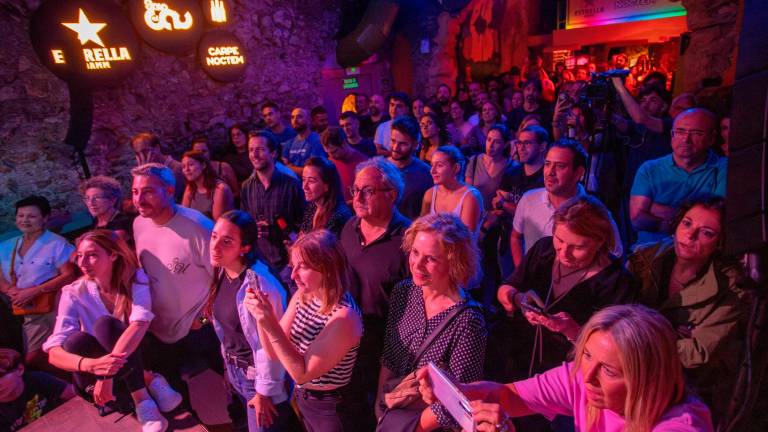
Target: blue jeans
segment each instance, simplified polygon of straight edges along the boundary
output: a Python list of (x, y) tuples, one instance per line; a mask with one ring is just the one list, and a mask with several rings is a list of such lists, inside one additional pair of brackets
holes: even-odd
[(270, 427), (261, 427), (257, 425), (256, 410), (252, 407), (247, 405), (250, 400), (256, 395), (254, 380), (248, 378), (246, 370), (228, 363), (225, 364), (227, 379), (238, 397), (246, 408), (248, 425), (248, 432), (287, 432), (300, 431), (300, 427), (294, 411), (290, 405), (290, 399), (275, 405), (277, 412), (277, 416)]

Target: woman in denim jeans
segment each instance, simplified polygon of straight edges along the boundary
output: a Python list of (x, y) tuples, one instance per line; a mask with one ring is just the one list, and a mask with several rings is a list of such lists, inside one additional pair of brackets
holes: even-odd
[(298, 423), (289, 402), (289, 395), (285, 380), (285, 371), (278, 361), (270, 360), (262, 347), (254, 320), (244, 307), (243, 300), (247, 291), (253, 290), (262, 292), (271, 299), (275, 315), (282, 316), (286, 300), (286, 292), (265, 263), (257, 258), (253, 248), (257, 232), (256, 223), (248, 213), (236, 210), (223, 214), (216, 223), (212, 232), (210, 247), (211, 263), (216, 269), (207, 307), (208, 315), (212, 318), (215, 329), (221, 343), (222, 355), (225, 361), (227, 380), (238, 398), (247, 406), (248, 432), (285, 431), (297, 430)]

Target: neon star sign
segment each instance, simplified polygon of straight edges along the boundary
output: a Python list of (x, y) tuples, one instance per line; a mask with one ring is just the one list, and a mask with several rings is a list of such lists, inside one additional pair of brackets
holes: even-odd
[(56, 75), (66, 81), (77, 83), (85, 87), (99, 87), (113, 85), (125, 78), (133, 70), (135, 58), (138, 52), (138, 42), (128, 22), (120, 9), (112, 3), (101, 0), (48, 0), (33, 14), (30, 24), (30, 35), (34, 48), (44, 65)]

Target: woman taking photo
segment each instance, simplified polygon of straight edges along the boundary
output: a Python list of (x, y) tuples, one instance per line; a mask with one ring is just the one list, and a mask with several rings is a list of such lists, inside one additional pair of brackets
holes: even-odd
[(431, 112), (418, 117), (420, 123), (421, 141), (421, 148), (418, 155), (420, 160), (430, 163), (434, 151), (441, 146), (451, 144), (451, 136), (445, 127), (442, 120), (438, 114)]
[(53, 329), (56, 315), (54, 310), (56, 293), (62, 287), (76, 279), (75, 269), (69, 261), (74, 249), (66, 239), (46, 229), (46, 224), (51, 211), (50, 205), (47, 199), (41, 196), (29, 196), (15, 203), (16, 213), (16, 225), (21, 234), (0, 243), (0, 265), (2, 269), (0, 280), (0, 292), (6, 295), (12, 306), (14, 315), (24, 315), (22, 328), (24, 344), (25, 364), (30, 368), (53, 372), (42, 350), (42, 345)]
[(257, 331), (256, 322), (246, 309), (243, 301), (248, 290), (261, 291), (268, 297), (276, 317), (282, 316), (286, 302), (286, 292), (264, 262), (258, 259), (254, 247), (257, 235), (257, 224), (247, 212), (236, 210), (225, 213), (217, 221), (212, 232), (210, 246), (210, 259), (215, 272), (207, 307), (207, 315), (211, 317), (219, 340), (226, 367), (226, 379), (247, 411), (248, 432), (277, 431), (290, 431), (299, 425), (291, 408), (285, 380), (285, 371), (278, 361), (270, 359), (265, 352)]
[(360, 312), (347, 288), (348, 280), (348, 268), (346, 259), (334, 235), (326, 230), (315, 230), (299, 238), (291, 248), (291, 277), (299, 289), (291, 299), (285, 314), (279, 321), (267, 295), (257, 290), (248, 292), (244, 303), (257, 322), (259, 337), (270, 359), (279, 361), (297, 384), (295, 389), (298, 408), (308, 431), (353, 431), (353, 413), (345, 407), (345, 388), (350, 381), (362, 334), (362, 320)]
[[(513, 274), (498, 289), (497, 298), (509, 315), (517, 312), (507, 328), (493, 333), (507, 342), (503, 348), (501, 342), (495, 344), (494, 359), (505, 363), (495, 365), (501, 381), (525, 378), (556, 366), (565, 361), (582, 326), (594, 312), (608, 305), (633, 302), (636, 297), (636, 284), (619, 260), (609, 254), (616, 242), (608, 211), (597, 199), (587, 196), (578, 196), (560, 205), (553, 215), (553, 236), (539, 239), (525, 255)], [(508, 335), (514, 335), (514, 348), (508, 345), (512, 341)]]
[(78, 238), (76, 261), (84, 276), (62, 290), (54, 332), (43, 345), (52, 365), (73, 373), (76, 386), (84, 395), (87, 387), (93, 385), (93, 400), (99, 406), (106, 407), (111, 402), (109, 409), (124, 406), (128, 396), (133, 400), (137, 417), (144, 432), (164, 431), (169, 423), (159, 412), (170, 412), (181, 403), (181, 395), (173, 390), (162, 376), (144, 371), (141, 364), (139, 347), (154, 316), (151, 310), (151, 297), (148, 277), (138, 266), (138, 261), (125, 242), (109, 230), (94, 230)]
[(728, 398), (718, 396), (730, 394), (739, 368), (742, 334), (742, 319), (746, 313), (745, 303), (741, 301), (744, 292), (736, 283), (740, 275), (738, 264), (724, 259), (721, 252), (724, 241), (724, 199), (714, 196), (699, 196), (691, 199), (680, 207), (673, 236), (657, 243), (642, 245), (628, 259), (627, 268), (641, 280), (640, 298), (641, 302), (660, 311), (672, 324), (677, 333), (677, 348), (691, 385), (712, 409), (716, 419), (725, 414)]
[(352, 211), (344, 201), (341, 184), (338, 172), (334, 164), (322, 157), (310, 157), (305, 163), (302, 175), (302, 186), (307, 204), (300, 227), (300, 234), (304, 234), (317, 229), (327, 229), (338, 237), (347, 221), (353, 216)]
[(431, 161), (432, 165), (431, 170), (434, 186), (426, 191), (423, 198), (421, 215), (444, 213), (450, 213), (459, 217), (472, 233), (476, 233), (479, 229), (483, 206), (482, 196), (478, 190), (460, 180), (464, 171), (464, 157), (460, 150), (454, 146), (444, 146), (436, 149)]
[(470, 382), (481, 377), (486, 343), (485, 325), (482, 312), (469, 298), (467, 290), (477, 276), (479, 269), (479, 253), (471, 233), (458, 217), (449, 214), (425, 215), (413, 222), (403, 238), (403, 250), (408, 254), (411, 277), (393, 287), (382, 356), (377, 397), (377, 417), (381, 419), (378, 430), (386, 432), (397, 425), (397, 430), (413, 430), (418, 425), (427, 430), (439, 426), (448, 427), (456, 425), (445, 409), (439, 403), (426, 406), (415, 400), (407, 406), (396, 407), (390, 402), (385, 406), (380, 405), (391, 398), (392, 384), (400, 382), (399, 377), (405, 377), (431, 362), (439, 363), (460, 382)]
[[(566, 363), (527, 380), (504, 384), (485, 382), (458, 385), (459, 390), (469, 399), (473, 418), (477, 425), (477, 432), (511, 431), (509, 417), (518, 417), (540, 414), (552, 419), (556, 415), (573, 416), (576, 432), (653, 431), (686, 431), (709, 432), (713, 430), (708, 408), (693, 396), (686, 394), (685, 386), (673, 328), (665, 318), (657, 312), (640, 305), (620, 305), (607, 307), (595, 313), (584, 326), (575, 344), (574, 361)], [(421, 394), (426, 401), (434, 401), (434, 394), (426, 372), (419, 373)]]
[(218, 178), (205, 155), (199, 151), (187, 151), (182, 158), (182, 172), (186, 179), (186, 186), (181, 205), (200, 211), (209, 218), (216, 220), (224, 213), (234, 208), (234, 200), (232, 192), (228, 185)]
[(88, 179), (81, 183), (79, 189), (84, 202), (93, 220), (91, 229), (107, 229), (113, 231), (130, 244), (132, 237), (132, 227), (134, 217), (121, 212), (122, 198), (121, 184), (113, 178), (105, 176), (97, 176)]

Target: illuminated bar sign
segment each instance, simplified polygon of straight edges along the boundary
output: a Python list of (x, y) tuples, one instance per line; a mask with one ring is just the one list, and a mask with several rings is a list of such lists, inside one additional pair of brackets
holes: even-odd
[(627, 22), (663, 18), (686, 15), (686, 10), (678, 0), (568, 0), (567, 29)]
[(246, 60), (243, 46), (239, 39), (231, 33), (223, 30), (211, 30), (204, 35), (198, 47), (198, 56), (202, 67), (209, 76), (217, 81), (228, 82), (234, 81), (240, 78), (244, 72), (246, 67)]
[(136, 30), (143, 40), (153, 47), (163, 51), (178, 54), (185, 54), (191, 52), (195, 47), (204, 29), (204, 17), (197, 0), (130, 0), (130, 16)]
[(30, 35), (34, 49), (44, 65), (61, 79), (90, 87), (98, 87), (115, 85), (124, 79), (134, 68), (139, 49), (139, 44), (130, 24), (118, 7), (111, 3), (100, 0), (49, 0), (37, 9), (32, 18), (30, 24)]

